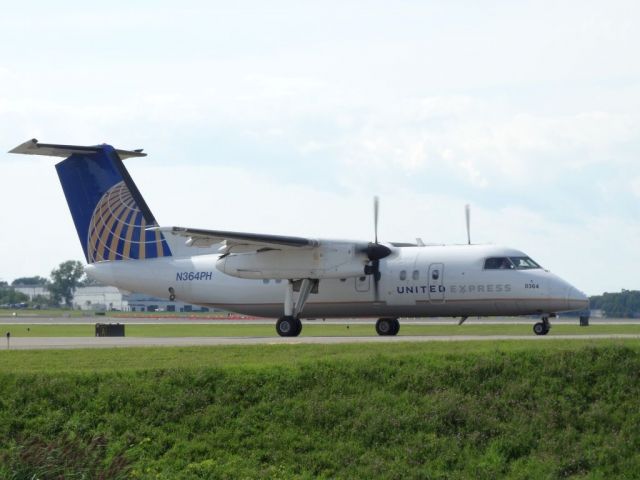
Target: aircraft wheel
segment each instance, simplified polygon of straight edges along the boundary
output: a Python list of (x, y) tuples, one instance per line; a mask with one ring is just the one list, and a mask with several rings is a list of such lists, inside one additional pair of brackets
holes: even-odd
[[(302, 328), (300, 320), (295, 318), (291, 316), (284, 316), (280, 317), (276, 323), (276, 330), (278, 334), (283, 337), (297, 336)], [(300, 323), (298, 328), (298, 322)]]
[(533, 329), (534, 333), (537, 335), (545, 335), (549, 332), (549, 328), (547, 326), (544, 322), (538, 322), (534, 324)]
[(397, 335), (400, 329), (400, 324), (398, 319), (396, 318), (394, 319), (393, 320), (393, 330), (392, 335)]
[(399, 322), (398, 322), (396, 331), (396, 324), (397, 320), (390, 318), (379, 318), (376, 323), (376, 331), (380, 336), (384, 336), (395, 335), (399, 329)]
[(296, 326), (294, 334), (291, 336), (297, 336), (301, 333), (302, 327), (302, 323), (300, 319), (299, 318), (295, 318), (295, 324)]

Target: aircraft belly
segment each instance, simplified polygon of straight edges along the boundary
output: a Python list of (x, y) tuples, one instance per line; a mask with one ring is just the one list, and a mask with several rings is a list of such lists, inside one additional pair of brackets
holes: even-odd
[[(439, 303), (419, 302), (414, 305), (396, 305), (376, 304), (372, 302), (337, 302), (307, 303), (301, 316), (303, 318), (330, 318), (353, 317), (426, 317), (481, 316), (494, 316), (503, 314), (496, 311), (494, 302), (474, 301)], [(214, 306), (243, 314), (267, 317), (278, 317), (282, 315), (283, 309), (282, 303), (268, 303), (218, 304)], [(536, 312), (529, 307), (525, 312), (515, 309), (510, 311), (504, 310), (506, 315), (516, 315)]]

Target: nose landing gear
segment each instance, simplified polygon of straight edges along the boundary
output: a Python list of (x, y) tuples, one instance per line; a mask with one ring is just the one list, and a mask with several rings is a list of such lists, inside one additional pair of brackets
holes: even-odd
[(543, 316), (540, 322), (535, 323), (533, 327), (533, 332), (537, 335), (546, 335), (550, 332), (551, 326), (549, 322), (549, 316)]

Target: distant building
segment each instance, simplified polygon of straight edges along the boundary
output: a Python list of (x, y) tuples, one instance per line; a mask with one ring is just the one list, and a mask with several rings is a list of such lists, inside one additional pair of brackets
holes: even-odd
[(72, 302), (74, 309), (89, 310), (109, 311), (113, 310), (128, 311), (128, 301), (125, 295), (115, 287), (107, 286), (87, 286), (85, 287), (80, 287), (75, 290)]
[(176, 312), (206, 312), (211, 310), (205, 307), (196, 306), (177, 301), (171, 301), (167, 298), (159, 298), (144, 294), (138, 293), (124, 293), (115, 287), (108, 286), (94, 285), (95, 286), (80, 287), (75, 290), (72, 303), (74, 308), (84, 310), (110, 311), (151, 312), (159, 311)]
[(37, 285), (22, 285), (18, 284), (11, 287), (16, 291), (24, 294), (28, 296), (30, 301), (37, 296), (42, 296), (48, 298), (50, 297), (50, 293), (45, 284)]

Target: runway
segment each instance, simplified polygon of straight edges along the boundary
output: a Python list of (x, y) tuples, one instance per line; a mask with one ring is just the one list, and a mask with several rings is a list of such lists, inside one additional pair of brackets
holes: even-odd
[(319, 344), (376, 343), (438, 342), (485, 341), (549, 341), (617, 339), (632, 340), (640, 340), (640, 335), (632, 334), (602, 334), (600, 335), (551, 335), (545, 336), (523, 335), (467, 335), (445, 336), (401, 336), (387, 337), (373, 336), (351, 337), (295, 337), (291, 338), (275, 337), (15, 337), (10, 339), (9, 344), (2, 342), (2, 350), (74, 349), (89, 348), (161, 347), (248, 345), (286, 345)]
[[(55, 317), (28, 315), (13, 316), (0, 314), (0, 325), (22, 324), (39, 325), (70, 325), (104, 323), (120, 323), (128, 325), (182, 325), (186, 324), (197, 325), (275, 325), (276, 319), (261, 318), (241, 319), (185, 317), (154, 317), (130, 316), (106, 317), (94, 316), (70, 317), (61, 316)], [(466, 321), (466, 325), (500, 325), (523, 324), (533, 325), (538, 319), (522, 317), (471, 317)], [(377, 318), (337, 318), (335, 319), (304, 319), (303, 324), (330, 325), (369, 324), (374, 325)], [(457, 325), (459, 320), (455, 318), (436, 318), (400, 318), (401, 325)], [(627, 325), (640, 324), (640, 319), (612, 319), (590, 318), (590, 325)], [(551, 324), (564, 325), (578, 325), (578, 319), (569, 317), (553, 318)]]

